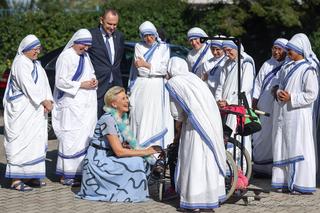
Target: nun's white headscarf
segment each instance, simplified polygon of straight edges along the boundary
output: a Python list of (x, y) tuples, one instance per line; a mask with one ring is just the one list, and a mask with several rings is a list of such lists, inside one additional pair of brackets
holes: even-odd
[(188, 69), (188, 65), (185, 60), (182, 59), (178, 57), (173, 57), (169, 60), (168, 69), (168, 73), (170, 77), (174, 77), (180, 75), (186, 75), (190, 73)]
[(150, 21), (146, 21), (142, 23), (139, 27), (139, 31), (141, 39), (143, 40), (144, 36), (147, 35), (154, 35), (158, 41), (160, 40), (157, 30), (153, 23), (150, 22)]
[(31, 35), (28, 35), (21, 41), (19, 46), (18, 48), (17, 55), (20, 55), (24, 53), (22, 52), (26, 52), (34, 48), (41, 46), (40, 40), (34, 35), (30, 34)]
[(287, 51), (286, 44), (287, 46), (288, 40), (283, 38), (279, 38), (275, 40), (273, 44), (273, 46), (279, 47), (280, 48), (284, 50), (285, 51)]
[(92, 36), (88, 29), (80, 29), (75, 33), (74, 34), (65, 47), (63, 51), (71, 47), (75, 44), (81, 44), (91, 46), (92, 44)]
[(190, 41), (192, 39), (204, 37), (208, 37), (208, 36), (205, 32), (205, 31), (198, 27), (194, 27), (190, 29), (187, 33), (188, 41)]
[(312, 49), (310, 42), (307, 36), (303, 33), (298, 33), (293, 36), (286, 45), (287, 49), (290, 49), (296, 52), (301, 55), (303, 55), (306, 60), (312, 63), (319, 72), (320, 67), (319, 66), (319, 61)]
[[(223, 40), (217, 40), (219, 39), (215, 40), (211, 40), (210, 44), (212, 48), (213, 47), (216, 47), (222, 49), (223, 47)], [(218, 37), (225, 38), (227, 37), (223, 35), (217, 35), (214, 37)]]

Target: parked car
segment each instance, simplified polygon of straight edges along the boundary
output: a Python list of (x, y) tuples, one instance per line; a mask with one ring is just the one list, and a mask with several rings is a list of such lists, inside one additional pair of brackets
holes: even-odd
[[(59, 55), (62, 51), (64, 47), (60, 47), (46, 54), (39, 58), (39, 60), (46, 72), (49, 82), (52, 92), (54, 88), (55, 78), (55, 66), (57, 59)], [(127, 88), (128, 81), (129, 77), (130, 68), (134, 54), (134, 50), (135, 42), (125, 42), (125, 50), (123, 58), (121, 64), (121, 68), (122, 80), (125, 88)], [(176, 56), (182, 57), (182, 58), (186, 59), (189, 49), (185, 47), (177, 45), (170, 44), (170, 53), (171, 57)], [(10, 68), (4, 71), (0, 80), (0, 99), (1, 104), (0, 107), (3, 108), (2, 100), (3, 100), (5, 90), (8, 78), (10, 73)], [(51, 122), (51, 114), (49, 114), (48, 131), (48, 139), (54, 139), (55, 137)]]

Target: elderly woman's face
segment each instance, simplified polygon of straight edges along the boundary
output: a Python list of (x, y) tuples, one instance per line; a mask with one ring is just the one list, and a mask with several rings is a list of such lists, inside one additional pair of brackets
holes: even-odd
[(42, 47), (38, 46), (39, 47), (36, 47), (30, 50), (23, 53), (25, 56), (31, 60), (35, 60), (37, 59), (39, 54), (40, 54)]
[(75, 50), (78, 55), (82, 55), (83, 53), (87, 51), (90, 46), (83, 44), (75, 44), (72, 46), (74, 50)]
[(235, 49), (229, 47), (225, 47), (224, 50), (225, 54), (230, 58), (228, 59), (234, 60), (236, 59), (238, 55), (238, 51)]
[(129, 101), (127, 95), (126, 96), (125, 92), (120, 92), (120, 93), (116, 95), (115, 100), (111, 102), (112, 107), (118, 110), (118, 112), (123, 113), (128, 112), (129, 110)]
[(191, 46), (192, 46), (193, 49), (197, 50), (201, 49), (202, 45), (204, 45), (200, 42), (200, 38), (194, 38), (189, 41)]
[(154, 35), (150, 34), (145, 34), (143, 38), (146, 43), (146, 44), (151, 46), (156, 40), (156, 37)]
[(286, 55), (286, 51), (284, 49), (277, 46), (273, 46), (272, 49), (272, 54), (273, 58), (274, 58), (278, 61), (283, 61), (285, 59)]
[(211, 47), (211, 51), (213, 55), (215, 58), (219, 58), (224, 55), (224, 53), (223, 49), (216, 47)]

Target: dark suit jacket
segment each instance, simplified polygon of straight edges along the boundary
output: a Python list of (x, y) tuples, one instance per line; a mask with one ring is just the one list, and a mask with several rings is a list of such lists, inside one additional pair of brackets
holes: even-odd
[[(121, 86), (123, 85), (121, 75), (120, 65), (123, 57), (124, 51), (124, 38), (122, 33), (118, 31), (113, 32), (113, 36), (115, 51), (114, 64), (112, 65), (109, 58), (106, 46), (99, 27), (97, 27), (89, 30), (92, 36), (92, 46), (88, 50), (90, 58), (94, 68), (98, 82), (99, 80), (97, 93), (98, 103), (99, 105), (99, 100), (103, 99), (104, 95), (109, 88), (116, 85)], [(113, 75), (113, 82), (109, 84), (111, 72)]]

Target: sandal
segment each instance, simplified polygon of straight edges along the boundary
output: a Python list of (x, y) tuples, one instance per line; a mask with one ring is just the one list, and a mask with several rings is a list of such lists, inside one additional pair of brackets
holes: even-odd
[(34, 189), (32, 188), (21, 181), (16, 182), (15, 184), (11, 185), (10, 189), (24, 192), (27, 191), (31, 191)]
[(72, 179), (68, 178), (70, 179), (64, 179), (60, 180), (61, 184), (64, 185), (68, 186), (77, 187), (81, 185), (81, 184), (78, 180)]
[(27, 181), (26, 184), (32, 187), (43, 187), (47, 185), (46, 182), (42, 181), (39, 179), (31, 179)]

